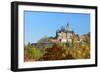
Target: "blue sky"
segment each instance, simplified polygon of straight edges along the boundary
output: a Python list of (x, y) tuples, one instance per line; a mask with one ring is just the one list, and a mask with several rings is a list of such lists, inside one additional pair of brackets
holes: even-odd
[(25, 44), (29, 43), (27, 42), (35, 43), (40, 39), (45, 36), (51, 37), (49, 36), (55, 36), (56, 34), (56, 30), (61, 28), (61, 26), (66, 26), (68, 22), (71, 28), (72, 28), (75, 33), (80, 35), (90, 32), (90, 16), (89, 14), (77, 13), (68, 13), (52, 12), (36, 12), (28, 11), (24, 11), (24, 36)]

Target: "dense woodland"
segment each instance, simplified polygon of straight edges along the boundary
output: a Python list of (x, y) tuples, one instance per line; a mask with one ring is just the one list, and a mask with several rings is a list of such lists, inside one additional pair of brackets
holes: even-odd
[[(55, 43), (52, 43), (48, 37), (43, 37), (40, 41), (39, 39), (38, 43), (29, 43), (25, 45), (24, 50), (24, 60), (25, 62), (36, 61), (40, 61), (55, 60), (64, 60), (79, 59), (89, 59), (90, 57), (90, 35), (89, 33), (87, 34), (82, 35), (85, 37), (83, 41), (79, 42), (74, 42), (76, 41), (75, 38), (75, 36), (72, 43), (57, 43), (59, 42)], [(46, 41), (49, 43), (44, 43), (42, 42)]]

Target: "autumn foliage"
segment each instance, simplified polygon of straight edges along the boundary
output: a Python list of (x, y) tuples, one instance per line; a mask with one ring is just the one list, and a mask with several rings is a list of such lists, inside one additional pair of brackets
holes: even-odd
[[(26, 62), (31, 61), (41, 61), (56, 60), (68, 60), (83, 59), (90, 59), (90, 49), (91, 51), (90, 46), (90, 35), (88, 34), (83, 36), (85, 37), (84, 38), (82, 42), (76, 42), (76, 40), (72, 40), (74, 41), (71, 43), (57, 43), (47, 44), (39, 43), (41, 44), (37, 43), (36, 45), (29, 44), (25, 45), (24, 50), (24, 60), (25, 62), (28, 61)], [(43, 40), (44, 42), (44, 39)]]

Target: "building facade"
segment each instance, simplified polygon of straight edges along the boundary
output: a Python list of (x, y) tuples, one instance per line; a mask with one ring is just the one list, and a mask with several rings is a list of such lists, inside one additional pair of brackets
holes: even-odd
[(70, 44), (72, 41), (72, 37), (73, 39), (74, 32), (69, 25), (68, 23), (65, 27), (61, 27), (61, 29), (57, 30), (56, 33), (56, 39), (60, 42), (65, 43), (69, 42)]

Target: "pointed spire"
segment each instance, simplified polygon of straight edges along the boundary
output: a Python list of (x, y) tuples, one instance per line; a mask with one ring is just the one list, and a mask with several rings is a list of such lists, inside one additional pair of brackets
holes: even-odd
[(65, 28), (66, 28), (66, 31), (72, 31), (72, 28), (71, 30), (70, 26), (68, 22)]
[(67, 27), (69, 27), (69, 23), (67, 23)]
[(64, 27), (62, 25), (61, 30), (62, 31), (64, 31)]

